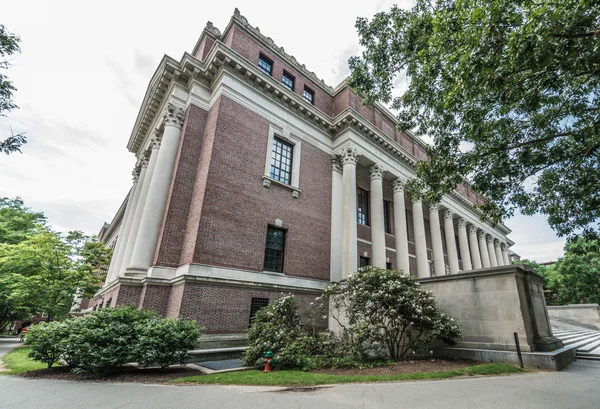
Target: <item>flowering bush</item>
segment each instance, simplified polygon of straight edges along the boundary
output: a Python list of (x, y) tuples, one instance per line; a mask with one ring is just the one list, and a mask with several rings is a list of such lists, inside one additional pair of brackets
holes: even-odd
[(357, 358), (364, 359), (371, 355), (384, 356), (386, 352), (391, 359), (396, 360), (402, 359), (408, 351), (419, 352), (434, 340), (440, 340), (451, 345), (456, 344), (456, 340), (461, 336), (459, 328), (452, 318), (438, 311), (432, 293), (422, 289), (412, 276), (404, 272), (366, 266), (348, 277), (347, 281), (329, 286), (322, 297), (329, 297), (334, 308), (331, 315), (338, 320), (343, 330), (341, 335)]
[(280, 369), (297, 369), (308, 370), (315, 366), (315, 357), (328, 353), (330, 334), (317, 332), (318, 321), (313, 309), (309, 309), (305, 317), (301, 318), (298, 312), (298, 308), (295, 297), (291, 295), (284, 295), (256, 313), (253, 323), (248, 332), (248, 348), (243, 355), (243, 363), (247, 366), (264, 366), (264, 361), (263, 357), (267, 350), (271, 350), (275, 355), (272, 361), (274, 367)]

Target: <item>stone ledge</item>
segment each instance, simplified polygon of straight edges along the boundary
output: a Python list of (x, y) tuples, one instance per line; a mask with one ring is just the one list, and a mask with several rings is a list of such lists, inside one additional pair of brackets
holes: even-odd
[(506, 275), (511, 274), (518, 274), (522, 275), (527, 274), (533, 275), (541, 279), (541, 277), (534, 272), (534, 270), (527, 266), (522, 264), (511, 265), (498, 267), (493, 267), (468, 271), (469, 272), (460, 272), (455, 274), (422, 278), (416, 280), (420, 283), (427, 283), (465, 279), (469, 279), (484, 278), (492, 276)]
[[(498, 362), (514, 364), (519, 364), (518, 354), (514, 351), (509, 351), (478, 349), (461, 348), (455, 347), (432, 347), (433, 355), (439, 357), (469, 359), (484, 362)], [(549, 352), (522, 352), (524, 366), (535, 367), (542, 369), (548, 369), (560, 371), (575, 361), (576, 346), (571, 345)]]

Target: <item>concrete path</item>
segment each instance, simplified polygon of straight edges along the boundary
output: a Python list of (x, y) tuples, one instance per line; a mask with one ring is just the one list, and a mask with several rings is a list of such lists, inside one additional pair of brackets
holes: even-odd
[(276, 407), (313, 409), (318, 408), (354, 408), (469, 409), (494, 408), (503, 409), (585, 409), (598, 408), (600, 404), (600, 363), (589, 361), (578, 361), (562, 372), (548, 372), (511, 376), (378, 384), (360, 384), (340, 385), (299, 392), (287, 391), (283, 388), (228, 386), (174, 386), (131, 384), (90, 383), (44, 380), (29, 380), (17, 377), (0, 376), (0, 408), (7, 409), (37, 408), (54, 409), (64, 409), (90, 407), (97, 409), (119, 408), (136, 409), (239, 408), (247, 409)]
[(0, 337), (0, 358), (4, 355), (11, 351), (13, 349), (21, 345), (23, 345), (22, 344), (18, 342), (18, 337)]

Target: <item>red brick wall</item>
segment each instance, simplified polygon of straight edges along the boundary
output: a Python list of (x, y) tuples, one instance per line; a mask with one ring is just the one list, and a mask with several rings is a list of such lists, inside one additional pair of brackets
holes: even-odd
[(171, 290), (171, 286), (146, 284), (142, 289), (138, 306), (145, 309), (153, 310), (161, 315), (166, 316)]
[(299, 187), (302, 192), (297, 200), (293, 198), (290, 190), (273, 183), (269, 189), (262, 186), (268, 139), (268, 122), (263, 118), (224, 96), (221, 101), (214, 146), (209, 169), (194, 256), (194, 262), (259, 271), (263, 270), (265, 244), (268, 225), (280, 219), (287, 230), (284, 273), (288, 275), (329, 280), (330, 245), (331, 173), (330, 156), (305, 141), (301, 145)]
[[(139, 301), (140, 295), (142, 288), (141, 286), (121, 285), (115, 290), (117, 293), (116, 299), (112, 298), (111, 306), (118, 307), (128, 306), (133, 305), (137, 306)], [(111, 299), (111, 295), (107, 294), (104, 297), (105, 300)]]
[(172, 285), (167, 306), (167, 310), (165, 315), (168, 317), (176, 318), (180, 316), (181, 305), (183, 298), (184, 284)]
[[(184, 283), (183, 298), (184, 302), (181, 307), (181, 316), (185, 318), (194, 319), (198, 324), (206, 327), (205, 333), (241, 333), (246, 331), (249, 325), (251, 298), (269, 298), (271, 302), (282, 295), (281, 291), (212, 285), (189, 283)], [(320, 294), (314, 293), (294, 293), (301, 310), (306, 309), (309, 305)], [(326, 310), (319, 315), (327, 315)]]
[(191, 104), (187, 111), (183, 128), (168, 198), (157, 246), (153, 265), (172, 267), (178, 267), (186, 229), (187, 219), (192, 201), (196, 176), (198, 169), (198, 159), (201, 155), (207, 112)]

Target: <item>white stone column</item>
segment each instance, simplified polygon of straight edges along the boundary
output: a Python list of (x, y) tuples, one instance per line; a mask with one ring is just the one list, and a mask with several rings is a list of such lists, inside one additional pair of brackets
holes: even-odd
[(404, 182), (399, 178), (394, 180), (393, 185), (393, 190), (394, 194), (393, 198), (394, 204), (394, 228), (396, 252), (396, 259), (397, 269), (409, 273), (410, 269), (408, 245), (407, 227), (405, 203), (404, 192)]
[(445, 275), (445, 266), (443, 250), (443, 245), (441, 233), (439, 212), (439, 208), (438, 204), (431, 204), (428, 206), (429, 210), (429, 219), (433, 256), (433, 264), (434, 268), (433, 275), (437, 276), (441, 276)]
[(468, 222), (461, 217), (458, 221), (458, 233), (460, 253), (461, 254), (462, 268), (463, 271), (468, 271), (472, 270), (471, 255), (469, 249), (469, 245), (466, 227)]
[(509, 254), (508, 250), (508, 246), (504, 243), (501, 243), (501, 247), (504, 264), (505, 265), (510, 265), (511, 263)]
[(342, 247), (343, 251), (342, 256), (342, 279), (357, 271), (358, 267), (357, 242), (357, 197), (356, 174), (356, 167), (360, 155), (357, 149), (352, 146), (346, 146), (340, 155), (343, 165), (343, 230)]
[(162, 222), (171, 183), (173, 171), (178, 150), (184, 116), (184, 110), (169, 104), (164, 117), (164, 130), (160, 147), (158, 154), (153, 177), (152, 177), (140, 225), (130, 263), (127, 269), (131, 274), (145, 274), (152, 263), (157, 244), (160, 227)]
[(386, 268), (386, 253), (385, 238), (383, 190), (382, 182), (385, 170), (378, 164), (374, 164), (369, 168), (370, 180), (371, 237), (372, 245), (372, 265), (376, 267)]
[(117, 274), (119, 275), (123, 275), (126, 269), (130, 264), (131, 258), (136, 241), (143, 212), (145, 205), (150, 184), (153, 177), (161, 140), (159, 131), (155, 131), (155, 135), (153, 138), (151, 143), (149, 157), (147, 161), (142, 164), (147, 167), (143, 183), (139, 185), (140, 187), (140, 194), (136, 204), (135, 210), (132, 217), (132, 221), (129, 233), (126, 240), (126, 244)]
[(444, 223), (444, 228), (446, 241), (448, 260), (449, 270), (450, 274), (454, 274), (458, 273), (459, 269), (458, 257), (456, 245), (456, 241), (454, 231), (454, 224), (453, 213), (451, 210), (447, 210), (443, 213)]
[(494, 239), (494, 245), (497, 263), (498, 266), (502, 266), (505, 265), (502, 254), (499, 240), (498, 239)]
[(479, 248), (481, 257), (482, 265), (483, 268), (487, 268), (491, 267), (489, 254), (486, 239), (486, 233), (479, 229), (478, 234)]
[(128, 196), (126, 209), (122, 219), (116, 244), (107, 275), (106, 283), (113, 281), (119, 273), (118, 270), (122, 262), (124, 252), (131, 228), (132, 221), (136, 206), (139, 199), (142, 184), (144, 183), (147, 167), (147, 161), (144, 157), (138, 167), (137, 165), (133, 172), (133, 184)]
[(422, 200), (418, 199), (413, 201), (412, 208), (413, 224), (415, 247), (417, 266), (417, 277), (422, 278), (429, 277), (430, 275), (429, 265), (427, 255), (426, 239), (424, 222)]
[(473, 225), (469, 225), (468, 229), (470, 250), (471, 257), (473, 269), (482, 269), (482, 260), (479, 248), (478, 239), (478, 229)]
[(334, 154), (332, 157), (332, 197), (331, 220), (331, 249), (330, 280), (333, 282), (339, 282), (342, 277), (342, 257), (343, 203), (343, 168), (339, 159)]
[(486, 235), (487, 246), (488, 248), (488, 252), (490, 260), (490, 266), (492, 267), (496, 267), (499, 265), (498, 264), (494, 247), (494, 240), (492, 236), (490, 235)]

